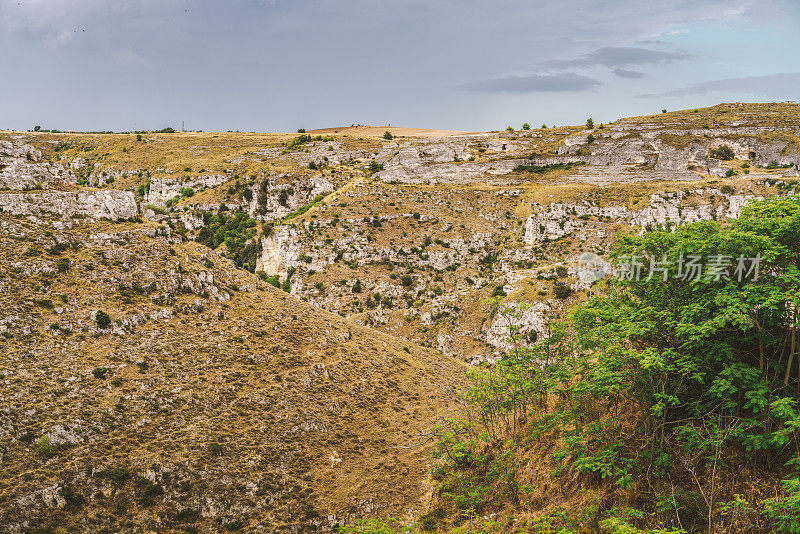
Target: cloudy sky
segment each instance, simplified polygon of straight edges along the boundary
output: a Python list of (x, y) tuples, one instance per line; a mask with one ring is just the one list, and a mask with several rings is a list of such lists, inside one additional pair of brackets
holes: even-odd
[(155, 129), (168, 126), (207, 130), (282, 131), (354, 124), (393, 125), (466, 130), (501, 129), (508, 125), (579, 124), (591, 115), (597, 123), (667, 109), (693, 108), (728, 101), (800, 100), (800, 3), (796, 0), (556, 0), (129, 0), (0, 0), (0, 128), (28, 129), (39, 123), (44, 128), (91, 130)]

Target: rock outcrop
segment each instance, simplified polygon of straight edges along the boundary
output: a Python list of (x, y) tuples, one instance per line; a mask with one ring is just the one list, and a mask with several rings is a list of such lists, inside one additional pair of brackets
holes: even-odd
[[(687, 194), (682, 191), (653, 194), (648, 205), (638, 210), (633, 210), (623, 206), (608, 206), (602, 207), (585, 204), (567, 203), (553, 203), (546, 206), (534, 205), (534, 213), (526, 220), (524, 240), (530, 245), (549, 240), (557, 239), (577, 232), (580, 238), (585, 239), (591, 234), (595, 237), (604, 237), (608, 234), (604, 227), (617, 223), (639, 228), (643, 233), (648, 227), (659, 225), (674, 228), (680, 225), (705, 220), (720, 220), (738, 218), (742, 207), (751, 201), (763, 198), (755, 195), (737, 195), (725, 194), (717, 189), (702, 189), (690, 192), (695, 195), (706, 199), (705, 203), (699, 203), (692, 205), (684, 205), (683, 201)], [(711, 202), (711, 197), (720, 200), (716, 206)], [(590, 218), (595, 218), (598, 222), (591, 222)]]
[(16, 193), (0, 194), (0, 207), (5, 211), (16, 215), (44, 217), (75, 218), (87, 217), (96, 219), (123, 220), (135, 218), (137, 214), (137, 207), (133, 193), (123, 191), (110, 190), (106, 191), (58, 191), (27, 193)]
[(26, 190), (51, 187), (65, 179), (66, 173), (61, 165), (42, 162), (41, 152), (30, 145), (22, 143), (6, 141), (0, 141), (0, 189), (21, 190)]
[(139, 211), (133, 192), (115, 190), (79, 191), (46, 190), (70, 185), (65, 183), (66, 173), (61, 165), (43, 162), (41, 153), (30, 145), (5, 141), (0, 141), (0, 185), (13, 192), (0, 194), (0, 209), (11, 214), (21, 216), (50, 217), (63, 219), (78, 218), (87, 218), (117, 220), (134, 219)]

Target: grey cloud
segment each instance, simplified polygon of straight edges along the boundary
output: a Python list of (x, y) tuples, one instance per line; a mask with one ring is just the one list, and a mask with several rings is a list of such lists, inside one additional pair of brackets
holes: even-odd
[(493, 92), (524, 93), (541, 92), (575, 92), (587, 90), (598, 86), (602, 83), (596, 79), (574, 73), (565, 73), (552, 75), (534, 74), (522, 76), (512, 75), (500, 78), (486, 80), (463, 85), (460, 87), (472, 91)]
[(770, 98), (791, 98), (797, 96), (797, 89), (800, 84), (800, 73), (780, 73), (778, 74), (720, 79), (689, 85), (685, 87), (664, 93), (638, 95), (639, 98), (670, 96), (680, 97), (713, 92), (720, 92), (754, 94), (763, 95)]
[[(538, 103), (536, 122), (583, 121), (590, 111), (597, 118), (646, 113), (647, 101), (630, 99), (629, 84), (638, 92), (660, 92), (698, 82), (697, 72), (705, 72), (708, 79), (738, 76), (742, 72), (800, 71), (793, 54), (800, 42), (795, 30), (800, 2), (793, 0), (662, 0), (642, 6), (642, 0), (560, 0), (505, 0), (499, 10), (497, 3), (474, 0), (408, 0), (404, 2), (365, 0), (227, 0), (0, 0), (0, 48), (14, 52), (0, 55), (1, 71), (16, 73), (0, 84), (0, 100), (16, 103), (0, 113), (3, 127), (31, 128), (33, 120), (63, 129), (122, 130), (149, 128), (186, 119), (187, 126), (205, 129), (284, 130), (344, 123), (401, 123), (466, 130), (494, 128), (501, 117), (515, 117), (523, 99)], [(739, 27), (764, 39), (743, 56), (736, 52), (736, 69), (703, 52), (691, 69), (676, 69), (684, 55), (667, 43), (681, 42), (687, 50), (736, 49)], [(561, 59), (561, 68), (548, 70), (540, 62)], [(668, 36), (688, 27), (690, 33), (678, 40)], [(705, 35), (722, 22), (727, 31)], [(653, 72), (671, 60), (669, 72)], [(643, 78), (630, 80), (631, 72), (645, 73)], [(695, 98), (689, 96), (685, 105), (696, 107)], [(320, 80), (326, 80), (326, 91), (319, 91)], [(474, 80), (460, 91), (455, 85)]]
[(682, 51), (674, 52), (660, 51), (637, 47), (603, 47), (580, 57), (568, 60), (556, 60), (545, 62), (545, 66), (553, 68), (601, 66), (612, 68), (634, 65), (644, 65), (661, 64), (690, 59), (693, 55)]
[(621, 68), (617, 68), (613, 70), (614, 74), (622, 78), (635, 79), (641, 78), (645, 76), (643, 73), (637, 71), (629, 70)]

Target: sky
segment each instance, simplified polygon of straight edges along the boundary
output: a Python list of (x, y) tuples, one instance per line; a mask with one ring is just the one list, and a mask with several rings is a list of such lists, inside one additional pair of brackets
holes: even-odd
[(271, 132), (364, 124), (477, 131), (503, 129), (507, 126), (581, 124), (590, 116), (598, 123), (670, 109), (689, 109), (733, 101), (800, 101), (800, 0), (557, 0), (214, 0), (0, 0), (0, 128), (122, 131), (185, 127), (190, 130)]

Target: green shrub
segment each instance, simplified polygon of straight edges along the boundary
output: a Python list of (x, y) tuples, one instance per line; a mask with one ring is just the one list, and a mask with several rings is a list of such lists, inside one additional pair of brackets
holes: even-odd
[(102, 329), (106, 329), (110, 326), (111, 320), (108, 314), (102, 310), (98, 310), (95, 316), (95, 320), (98, 328)]
[(390, 140), (394, 139), (393, 138), (393, 135), (388, 131), (386, 131), (383, 135), (383, 139)]
[(507, 296), (507, 294), (504, 289), (504, 287), (501, 283), (501, 285), (497, 285), (493, 290), (492, 293), (492, 297), (503, 297)]
[(722, 145), (710, 151), (712, 157), (717, 159), (726, 161), (734, 159), (735, 155), (734, 151), (730, 146), (726, 145)]
[(320, 202), (328, 195), (326, 194), (318, 194), (307, 204), (301, 207), (297, 210), (286, 215), (283, 220), (287, 221), (303, 214)]
[(70, 261), (68, 258), (62, 257), (57, 260), (56, 265), (58, 272), (62, 273), (66, 272), (70, 270)]
[(98, 367), (93, 370), (93, 376), (98, 379), (105, 379), (108, 371), (108, 369), (104, 367)]
[(204, 213), (204, 221), (206, 225), (199, 231), (195, 240), (213, 249), (224, 243), (230, 257), (238, 267), (254, 273), (257, 259), (261, 252), (261, 241), (255, 238), (257, 232), (256, 227), (256, 221), (248, 216), (244, 211), (239, 211), (233, 216), (226, 215), (221, 209), (215, 216), (210, 212)]
[(562, 282), (556, 281), (553, 288), (554, 296), (559, 299), (565, 299), (569, 297), (573, 292), (571, 288), (566, 284)]
[(48, 436), (42, 436), (37, 442), (35, 447), (36, 453), (46, 458), (52, 457), (55, 452), (50, 439)]
[(276, 275), (272, 276), (268, 276), (264, 271), (259, 271), (258, 276), (264, 281), (277, 288), (281, 287), (280, 286), (279, 277)]
[[(531, 165), (519, 165), (513, 170), (516, 172), (528, 172), (536, 174), (544, 174), (551, 171), (562, 170), (568, 170), (577, 166), (584, 165), (584, 162), (570, 162), (566, 163), (558, 163), (541, 166)], [(535, 157), (535, 155), (530, 155), (531, 159)]]

